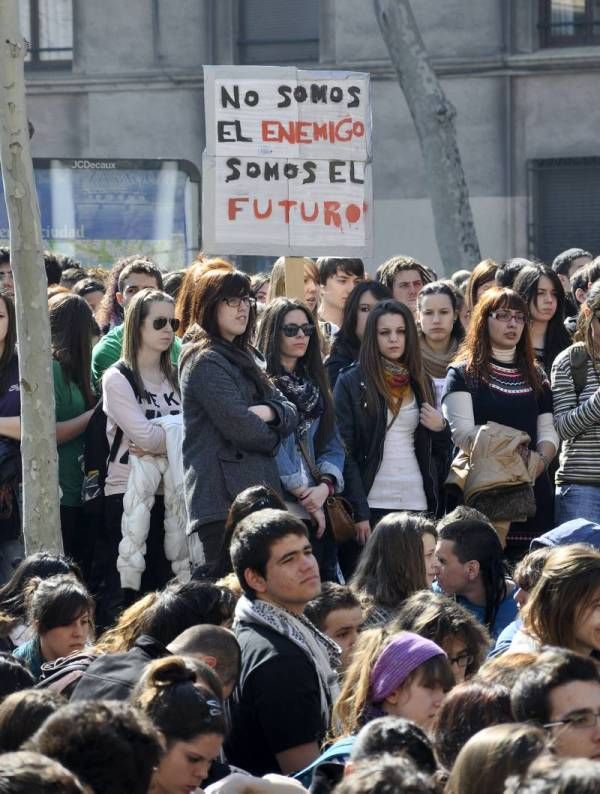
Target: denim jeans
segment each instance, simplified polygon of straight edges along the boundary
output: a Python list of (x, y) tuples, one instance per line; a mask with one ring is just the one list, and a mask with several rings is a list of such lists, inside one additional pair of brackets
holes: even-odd
[(555, 513), (555, 522), (557, 526), (572, 519), (580, 518), (600, 524), (600, 485), (588, 485), (576, 483), (568, 483), (556, 486)]

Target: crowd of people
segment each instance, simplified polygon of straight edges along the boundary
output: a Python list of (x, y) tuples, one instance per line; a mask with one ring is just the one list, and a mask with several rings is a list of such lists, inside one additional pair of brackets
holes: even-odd
[(142, 254), (117, 261), (110, 270), (90, 269), (52, 252), (45, 254), (55, 400), (63, 555), (23, 553), (20, 392), (14, 285), (8, 249), (0, 255), (0, 793), (183, 794), (193, 792), (411, 792), (516, 794), (600, 792), (600, 259), (576, 247), (559, 254), (550, 266), (534, 260), (484, 261), (447, 279), (409, 256), (393, 256), (369, 275), (360, 259), (304, 259), (304, 295), (286, 295), (285, 261), (279, 258), (269, 273), (247, 275), (226, 259), (200, 256), (187, 269), (166, 274)]

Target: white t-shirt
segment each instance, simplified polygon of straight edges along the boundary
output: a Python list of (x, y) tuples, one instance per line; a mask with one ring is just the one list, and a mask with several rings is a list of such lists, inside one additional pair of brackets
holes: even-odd
[[(368, 496), (369, 507), (374, 509), (427, 511), (427, 502), (421, 472), (416, 456), (414, 444), (414, 434), (419, 422), (419, 408), (413, 395), (411, 402), (403, 404), (396, 418), (386, 432), (382, 461)], [(388, 410), (388, 425), (392, 422), (393, 414)]]

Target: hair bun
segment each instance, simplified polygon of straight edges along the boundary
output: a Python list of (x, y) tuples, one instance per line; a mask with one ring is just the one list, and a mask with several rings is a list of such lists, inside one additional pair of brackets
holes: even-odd
[(150, 683), (156, 688), (167, 687), (177, 684), (189, 682), (195, 684), (197, 679), (196, 672), (187, 662), (186, 660), (180, 657), (168, 657), (157, 664), (151, 675)]

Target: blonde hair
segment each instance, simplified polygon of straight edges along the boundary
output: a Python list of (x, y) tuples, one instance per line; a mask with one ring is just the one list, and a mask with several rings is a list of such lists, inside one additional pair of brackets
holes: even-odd
[(150, 608), (155, 604), (159, 596), (159, 592), (151, 592), (141, 598), (121, 613), (117, 622), (114, 626), (103, 633), (96, 643), (94, 649), (97, 654), (124, 652), (130, 650), (138, 639), (144, 632), (148, 621)]
[(383, 627), (364, 631), (360, 634), (353, 654), (352, 661), (347, 669), (339, 696), (333, 706), (332, 717), (332, 738), (355, 734), (361, 726), (361, 717), (368, 703), (371, 671), (377, 659), (391, 638), (387, 628)]
[[(285, 280), (285, 257), (279, 257), (275, 262), (270, 277), (269, 288), (267, 296), (267, 305), (275, 299), (279, 297), (286, 297)], [(304, 277), (308, 276), (319, 286), (319, 275), (317, 267), (314, 261), (306, 257), (302, 257), (304, 272)]]

